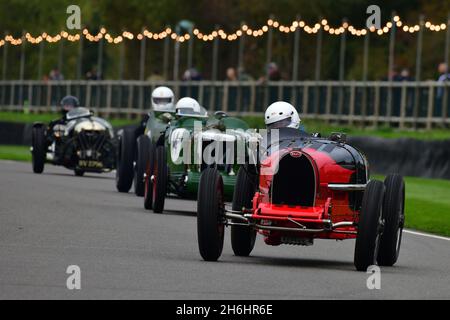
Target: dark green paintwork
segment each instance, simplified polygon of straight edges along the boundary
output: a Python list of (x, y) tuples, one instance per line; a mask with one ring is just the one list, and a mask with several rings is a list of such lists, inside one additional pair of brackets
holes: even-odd
[[(198, 165), (193, 165), (175, 164), (171, 159), (169, 139), (173, 130), (183, 128), (193, 132), (195, 121), (201, 121), (203, 128), (214, 128), (224, 132), (227, 129), (241, 129), (246, 130), (250, 127), (242, 120), (237, 118), (229, 117), (218, 118), (213, 116), (208, 118), (180, 117), (173, 115), (168, 116), (168, 114), (151, 112), (149, 115), (150, 117), (147, 123), (146, 132), (151, 138), (154, 143), (164, 143), (167, 153), (168, 165), (170, 173), (170, 180), (180, 187), (180, 181), (184, 180), (183, 177), (187, 175), (187, 182), (182, 190), (179, 190), (178, 195), (184, 198), (197, 199), (197, 192), (201, 173)], [(224, 190), (226, 201), (231, 201), (236, 180), (236, 174), (238, 169), (238, 165), (234, 165), (231, 175), (224, 171), (220, 171), (224, 184)]]

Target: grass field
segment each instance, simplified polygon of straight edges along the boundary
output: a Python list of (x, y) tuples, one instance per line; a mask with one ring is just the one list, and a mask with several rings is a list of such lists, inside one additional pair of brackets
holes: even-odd
[(18, 146), (4, 145), (0, 145), (0, 159), (5, 160), (27, 161), (31, 161), (31, 158), (30, 147), (26, 146)]
[[(334, 124), (330, 124), (320, 120), (305, 119), (302, 122), (308, 132), (317, 132), (322, 134), (322, 136), (328, 136), (334, 132), (343, 132), (350, 136), (373, 136), (390, 139), (397, 138), (411, 138), (423, 140), (443, 140), (450, 139), (450, 129), (441, 128), (443, 129), (421, 130), (403, 130), (387, 127), (372, 128), (372, 127), (363, 128), (359, 126), (350, 126)], [(247, 116), (242, 118), (253, 128), (264, 128), (264, 121), (263, 117)]]
[[(25, 113), (5, 111), (0, 111), (0, 121), (7, 122), (27, 123), (40, 122), (47, 123), (60, 117), (60, 114), (56, 113), (38, 113), (40, 114), (32, 113)], [(138, 123), (138, 120), (129, 119), (125, 119), (119, 118), (121, 119), (110, 118), (112, 119), (107, 119), (114, 127), (118, 127)]]
[[(351, 136), (375, 136), (385, 138), (412, 138), (424, 140), (437, 140), (450, 139), (450, 129), (416, 130), (418, 131), (408, 130), (400, 130), (386, 127), (372, 128), (363, 128), (356, 126), (347, 126), (343, 125), (329, 124), (324, 121), (305, 119), (303, 123), (308, 132), (319, 132), (324, 136), (328, 136), (333, 132), (344, 132)], [(37, 121), (47, 123), (60, 116), (59, 114), (51, 113), (25, 113), (4, 111), (0, 111), (0, 121), (11, 122), (32, 123)], [(263, 117), (251, 116), (240, 117), (247, 122), (251, 128), (264, 128), (264, 121)], [(108, 119), (114, 127), (124, 126), (137, 123), (138, 119), (110, 118)]]
[[(447, 236), (450, 236), (450, 181), (407, 177), (406, 179), (406, 226), (409, 228)], [(31, 157), (29, 147), (23, 146), (8, 146), (0, 145), (0, 159), (4, 159), (22, 161), (31, 161)], [(383, 180), (383, 176), (377, 176), (373, 178)]]

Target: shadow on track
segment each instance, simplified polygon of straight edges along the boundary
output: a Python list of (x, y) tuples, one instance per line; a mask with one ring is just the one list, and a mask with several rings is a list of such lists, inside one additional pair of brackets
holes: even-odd
[(63, 173), (50, 172), (46, 173), (43, 173), (43, 175), (59, 176), (66, 177), (71, 177), (75, 179), (88, 179), (107, 180), (113, 180), (116, 178), (112, 177), (99, 174), (98, 175), (92, 174), (88, 174), (81, 177), (75, 176), (75, 174), (73, 173), (67, 172), (69, 173)]
[(252, 256), (246, 261), (249, 263), (256, 263), (264, 265), (276, 266), (287, 267), (312, 268), (328, 269), (339, 270), (354, 270), (354, 265), (352, 261), (340, 261), (330, 260), (303, 258), (286, 258), (262, 256)]

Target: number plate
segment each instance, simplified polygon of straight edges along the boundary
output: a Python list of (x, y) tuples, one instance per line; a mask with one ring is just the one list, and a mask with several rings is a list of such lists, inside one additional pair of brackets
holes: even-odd
[(102, 168), (103, 166), (102, 162), (98, 161), (90, 160), (79, 160), (78, 165), (83, 168)]

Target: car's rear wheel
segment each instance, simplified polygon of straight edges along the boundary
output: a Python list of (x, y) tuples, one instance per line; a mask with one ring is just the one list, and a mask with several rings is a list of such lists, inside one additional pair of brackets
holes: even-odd
[[(252, 200), (255, 194), (256, 189), (257, 177), (255, 173), (250, 171), (252, 167), (241, 167), (238, 172), (236, 184), (234, 189), (232, 211), (240, 211), (244, 208), (248, 209), (252, 208)], [(250, 227), (242, 226), (237, 226), (231, 225), (231, 243), (233, 251), (236, 256), (249, 256), (255, 245), (256, 231)], [(233, 222), (238, 223), (242, 223), (241, 220), (234, 219)]]
[(366, 271), (369, 266), (376, 264), (378, 253), (380, 238), (382, 231), (382, 210), (385, 188), (383, 182), (374, 180), (369, 182), (364, 193), (358, 225), (358, 230), (355, 247), (354, 264), (358, 271)]
[(124, 193), (128, 193), (131, 188), (133, 182), (134, 172), (134, 160), (136, 145), (135, 133), (133, 129), (125, 128), (119, 138), (119, 146), (117, 159), (116, 178), (116, 186), (118, 191)]
[(41, 174), (44, 170), (45, 161), (46, 157), (46, 145), (45, 128), (41, 126), (36, 126), (38, 127), (33, 127), (32, 132), (32, 164), (33, 172), (37, 174)]
[(153, 207), (153, 183), (152, 179), (154, 162), (155, 154), (155, 145), (150, 140), (149, 149), (149, 157), (145, 167), (144, 190), (144, 208), (147, 210), (151, 210)]
[(224, 235), (225, 228), (224, 221), (225, 218), (223, 186), (223, 180), (217, 169), (213, 168), (206, 168), (202, 174), (200, 180), (198, 192), (197, 215), (197, 225), (198, 243), (200, 254), (205, 261), (217, 261), (221, 254), (223, 249)]
[(147, 135), (141, 135), (137, 140), (136, 157), (136, 161), (134, 173), (134, 190), (137, 197), (143, 197), (145, 193), (145, 187), (144, 176), (146, 169), (146, 165), (148, 161), (149, 157), (149, 148), (151, 141)]
[(381, 235), (380, 246), (378, 256), (378, 263), (383, 266), (392, 266), (397, 262), (399, 254), (404, 224), (405, 184), (402, 176), (395, 174), (387, 176), (384, 182), (386, 189), (383, 205), (383, 219), (385, 224), (382, 236)]
[(167, 157), (166, 150), (164, 146), (157, 146), (155, 153), (155, 158), (153, 170), (153, 203), (152, 205), (154, 213), (162, 213), (164, 209), (165, 200), (167, 192), (168, 174)]

